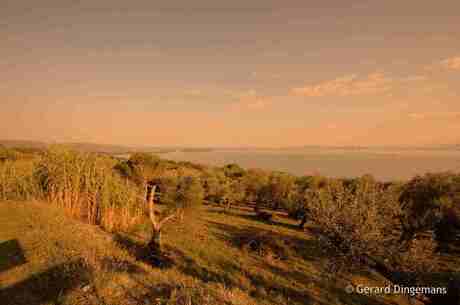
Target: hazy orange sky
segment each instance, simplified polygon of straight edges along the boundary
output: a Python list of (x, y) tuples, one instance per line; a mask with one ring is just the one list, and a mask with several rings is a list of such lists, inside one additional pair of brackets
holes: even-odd
[(460, 0), (431, 1), (418, 0), (352, 1), (335, 0), (309, 1), (240, 0), (226, 1), (40, 1), (2, 0), (0, 6), (0, 139), (90, 142), (137, 145), (223, 146), (378, 145), (417, 145), (460, 142)]

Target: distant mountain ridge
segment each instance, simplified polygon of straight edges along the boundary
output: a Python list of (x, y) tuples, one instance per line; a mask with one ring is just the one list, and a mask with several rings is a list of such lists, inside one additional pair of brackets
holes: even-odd
[(108, 144), (102, 144), (87, 142), (59, 142), (53, 143), (40, 141), (22, 140), (4, 140), (0, 139), (0, 145), (11, 148), (14, 147), (25, 148), (38, 148), (43, 149), (55, 144), (65, 145), (79, 151), (112, 154), (124, 154), (136, 152), (141, 152), (164, 153), (179, 151), (184, 152), (209, 152), (217, 150), (277, 150), (312, 149), (329, 149), (352, 150), (356, 151), (360, 150), (379, 149), (418, 150), (460, 150), (460, 144), (444, 144), (424, 146), (353, 146), (349, 145), (345, 146), (317, 145), (290, 146), (274, 148), (248, 147), (194, 147), (154, 146), (135, 146)]
[(111, 154), (115, 155), (122, 154), (127, 154), (137, 152), (141, 152), (164, 153), (177, 151), (190, 152), (197, 152), (212, 151), (213, 148), (204, 147), (200, 148), (161, 146), (149, 146), (145, 147), (139, 146), (128, 146), (109, 144), (102, 144), (87, 142), (57, 142), (53, 143), (47, 142), (24, 140), (0, 140), (0, 145), (10, 148), (33, 148), (44, 149), (52, 145), (64, 145), (69, 147), (78, 151), (100, 153)]

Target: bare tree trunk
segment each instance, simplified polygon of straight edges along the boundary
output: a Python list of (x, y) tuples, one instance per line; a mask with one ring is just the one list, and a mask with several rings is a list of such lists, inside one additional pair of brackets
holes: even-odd
[(159, 220), (155, 214), (154, 207), (154, 198), (156, 189), (156, 185), (147, 185), (146, 196), (149, 207), (149, 215), (152, 225), (152, 235), (148, 245), (150, 252), (153, 256), (161, 256), (162, 252), (161, 233), (161, 229), (164, 224), (175, 217), (176, 213), (170, 215), (160, 220)]
[(162, 251), (162, 248), (161, 229), (158, 229), (154, 227), (152, 229), (152, 235), (150, 240), (148, 244), (148, 248), (150, 253), (154, 255), (161, 255)]
[(230, 201), (227, 201), (225, 209), (226, 211), (230, 211), (232, 204), (233, 203), (229, 200)]
[(154, 210), (154, 198), (156, 189), (156, 185), (147, 185), (147, 191), (146, 189), (147, 195), (146, 195), (149, 208), (149, 216), (152, 223), (152, 233), (151, 238), (148, 244), (149, 249), (151, 254), (156, 255), (161, 255), (161, 228), (160, 224), (157, 219)]

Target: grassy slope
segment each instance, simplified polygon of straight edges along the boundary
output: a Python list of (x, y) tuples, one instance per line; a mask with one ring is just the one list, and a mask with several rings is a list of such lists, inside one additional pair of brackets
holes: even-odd
[[(0, 203), (0, 304), (25, 304), (29, 305), (48, 304), (342, 304), (408, 304), (404, 297), (390, 299), (346, 294), (343, 288), (350, 282), (383, 285), (382, 278), (374, 274), (355, 276), (343, 275), (328, 282), (323, 266), (327, 258), (310, 234), (296, 230), (290, 221), (278, 217), (279, 225), (265, 224), (252, 219), (249, 212), (237, 210), (224, 214), (221, 210), (205, 207), (199, 212), (190, 216), (188, 221), (167, 227), (164, 232), (164, 239), (170, 260), (169, 265), (161, 269), (153, 267), (142, 261), (142, 248), (148, 236), (141, 226), (136, 232), (113, 235), (103, 232), (95, 227), (83, 224), (68, 218), (60, 212), (43, 203), (11, 203)], [(239, 248), (241, 240), (250, 235), (263, 234), (267, 231), (273, 239), (289, 245), (283, 259)], [(191, 298), (194, 303), (186, 303)]]

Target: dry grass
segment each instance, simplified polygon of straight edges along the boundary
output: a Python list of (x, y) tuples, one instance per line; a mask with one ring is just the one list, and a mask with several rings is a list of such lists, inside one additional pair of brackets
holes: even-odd
[[(45, 203), (6, 203), (0, 203), (0, 241), (17, 240), (25, 259), (23, 263), (0, 271), (0, 299), (8, 300), (7, 304), (33, 305), (44, 304), (167, 304), (171, 305), (206, 304), (233, 304), (244, 305), (271, 304), (368, 304), (372, 305), (395, 304), (408, 304), (404, 297), (390, 299), (347, 294), (343, 289), (349, 282), (383, 284), (383, 279), (377, 274), (358, 275), (342, 274), (331, 283), (325, 275), (325, 263), (329, 258), (312, 235), (291, 228), (294, 224), (282, 217), (274, 217), (275, 226), (252, 219), (249, 212), (233, 211), (229, 214), (219, 209), (205, 207), (192, 218), (168, 227), (164, 233), (165, 242), (170, 264), (162, 269), (153, 267), (136, 255), (136, 251), (142, 250), (148, 239), (145, 226), (139, 225), (135, 231), (114, 236), (94, 226), (84, 224), (68, 218), (61, 209), (53, 208)], [(284, 257), (273, 255), (261, 255), (256, 251), (244, 251), (241, 247), (245, 240), (240, 238), (252, 233), (267, 248), (266, 253), (278, 253), (277, 245), (289, 245), (291, 251)], [(1, 253), (2, 258), (8, 253)]]

